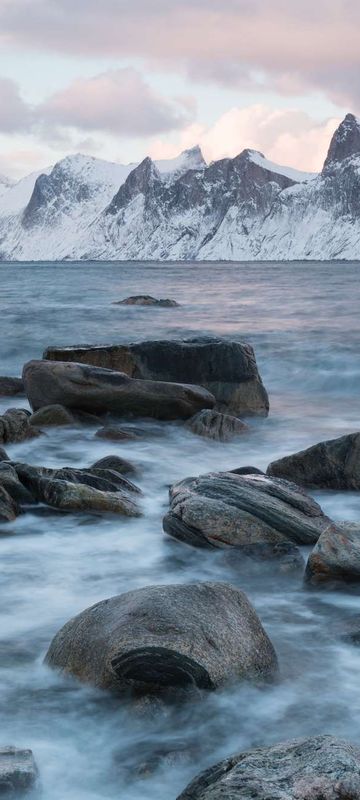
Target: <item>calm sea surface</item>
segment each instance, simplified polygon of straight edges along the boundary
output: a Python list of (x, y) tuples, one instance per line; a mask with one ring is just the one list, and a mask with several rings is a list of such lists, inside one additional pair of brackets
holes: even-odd
[[(263, 469), (271, 460), (320, 440), (360, 430), (360, 264), (305, 263), (282, 264), (29, 264), (0, 266), (0, 374), (18, 375), (25, 361), (40, 357), (46, 346), (85, 343), (113, 343), (138, 339), (213, 334), (251, 342), (270, 398), (271, 412), (268, 420), (252, 420), (250, 433), (231, 444), (218, 444), (194, 437), (179, 424), (144, 423), (148, 434), (143, 440), (117, 445), (94, 438), (94, 429), (57, 429), (36, 440), (7, 447), (11, 457), (34, 464), (82, 467), (109, 453), (117, 453), (140, 466), (139, 484), (144, 492), (144, 517), (126, 520), (89, 515), (40, 517), (29, 513), (0, 530), (0, 684), (1, 730), (0, 743), (31, 747), (40, 768), (44, 800), (173, 800), (196, 772), (232, 752), (301, 735), (331, 733), (360, 742), (360, 649), (342, 642), (339, 634), (347, 623), (360, 615), (360, 598), (352, 592), (323, 593), (304, 590), (300, 577), (280, 577), (264, 567), (245, 565), (232, 569), (212, 554), (175, 543), (163, 534), (161, 520), (167, 508), (167, 485), (188, 475), (251, 464)], [(144, 585), (209, 579), (230, 581), (244, 589), (256, 608), (279, 654), (281, 682), (264, 690), (244, 686), (210, 695), (201, 704), (170, 711), (166, 719), (140, 720), (107, 695), (57, 675), (42, 664), (51, 637), (67, 619), (98, 600)], [(321, 493), (314, 495), (328, 514), (339, 520), (360, 520), (360, 493)], [(174, 298), (182, 304), (178, 309), (128, 308), (111, 303), (136, 292)], [(171, 748), (185, 751), (178, 763), (163, 759), (150, 777), (137, 778), (137, 766)], [(0, 407), (24, 406), (24, 399), (1, 399)]]

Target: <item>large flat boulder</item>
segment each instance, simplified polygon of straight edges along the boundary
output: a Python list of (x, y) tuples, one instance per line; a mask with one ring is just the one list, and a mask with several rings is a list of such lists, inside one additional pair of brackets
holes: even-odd
[(240, 680), (266, 681), (277, 675), (277, 657), (256, 613), (243, 592), (226, 583), (204, 583), (152, 586), (132, 591), (100, 602), (71, 619), (56, 635), (49, 648), (46, 658), (48, 664), (95, 686), (116, 691), (131, 690), (145, 694), (152, 694), (171, 689), (187, 689), (195, 687), (211, 691), (231, 681)]
[(321, 735), (281, 743), (270, 747), (263, 747), (233, 755), (208, 769), (190, 783), (177, 800), (360, 800), (360, 750), (358, 746), (331, 736)]
[(341, 522), (334, 528), (330, 528), (322, 533), (308, 559), (305, 576), (306, 581), (311, 584), (317, 586), (339, 582), (360, 583), (360, 523)]
[(58, 361), (72, 361), (121, 371), (134, 378), (185, 383), (194, 383), (205, 387), (216, 398), (218, 410), (224, 410), (237, 416), (246, 415), (254, 415), (267, 416), (269, 408), (268, 396), (258, 371), (254, 350), (250, 344), (213, 337), (200, 337), (188, 339), (144, 341), (136, 343), (98, 346), (48, 347), (43, 358)]
[(27, 749), (21, 749), (9, 746), (0, 748), (0, 797), (22, 797), (25, 793), (34, 788), (38, 777), (38, 773), (34, 758), (31, 750)]
[(318, 443), (306, 449), (280, 459), (271, 463), (267, 470), (267, 475), (285, 478), (309, 487), (340, 490), (360, 490), (360, 433), (353, 433), (334, 439)]
[(99, 413), (111, 412), (120, 415), (133, 415), (139, 417), (151, 417), (167, 420), (190, 417), (203, 408), (212, 408), (215, 402), (214, 397), (205, 389), (200, 386), (169, 383), (159, 381), (134, 379), (123, 373), (112, 370), (78, 363), (34, 360), (27, 363), (24, 368), (23, 375), (26, 393), (34, 411), (45, 406), (59, 404), (68, 408)]
[(199, 547), (232, 548), (242, 549), (245, 554), (258, 557), (272, 549), (282, 557), (283, 553), (281, 545), (285, 543), (302, 544), (311, 544), (316, 542), (323, 531), (332, 526), (331, 520), (324, 515), (319, 505), (299, 487), (286, 481), (255, 474), (240, 475), (236, 473), (227, 472), (206, 474), (195, 478), (188, 478), (173, 485), (170, 490), (170, 509), (163, 522), (165, 532), (185, 543)]

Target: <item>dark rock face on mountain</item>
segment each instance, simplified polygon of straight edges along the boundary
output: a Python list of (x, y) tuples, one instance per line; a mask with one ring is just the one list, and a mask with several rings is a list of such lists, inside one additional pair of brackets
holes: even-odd
[(333, 583), (340, 582), (359, 583), (360, 579), (360, 523), (337, 523), (336, 529), (330, 528), (322, 533), (312, 552), (309, 557), (306, 568), (306, 581), (315, 586), (327, 585)]
[(360, 155), (360, 122), (353, 114), (348, 113), (333, 135), (323, 169), (323, 174), (328, 174), (334, 167), (338, 163), (352, 156)]
[(218, 410), (225, 410), (235, 415), (267, 415), (269, 407), (268, 396), (258, 371), (254, 350), (248, 343), (243, 343), (212, 337), (200, 337), (191, 339), (146, 341), (122, 345), (96, 346), (78, 346), (62, 348), (51, 347), (45, 351), (44, 358), (49, 360), (64, 361), (73, 361), (121, 371), (133, 378), (149, 380), (189, 383), (195, 382), (206, 389), (216, 397)]
[(294, 484), (280, 480), (271, 480), (265, 476), (254, 474), (242, 475), (227, 472), (202, 475), (197, 478), (188, 478), (173, 485), (170, 490), (170, 510), (163, 520), (164, 531), (183, 542), (199, 547), (232, 548), (243, 548), (245, 553), (250, 553), (252, 547), (255, 556), (262, 549), (288, 542), (296, 544), (308, 544), (315, 543), (323, 531), (332, 526), (331, 522), (323, 513), (319, 505)]
[(173, 419), (190, 417), (200, 409), (213, 407), (215, 400), (207, 390), (199, 386), (132, 379), (123, 373), (77, 363), (46, 361), (32, 361), (25, 365), (23, 375), (26, 393), (34, 411), (45, 406), (59, 404), (68, 408), (99, 413), (110, 412), (121, 415), (131, 414), (136, 416), (151, 417), (162, 419)]
[(267, 470), (267, 475), (288, 479), (305, 486), (339, 490), (360, 490), (360, 433), (354, 433), (331, 440), (319, 443), (309, 448), (271, 463)]
[(323, 736), (295, 740), (236, 754), (211, 767), (198, 777), (194, 779), (177, 800), (265, 800), (336, 800), (360, 800), (360, 750), (358, 746), (331, 736)]
[(231, 681), (244, 680), (268, 681), (277, 675), (277, 658), (273, 647), (245, 594), (227, 583), (204, 583), (152, 586), (132, 591), (100, 602), (73, 618), (57, 633), (50, 646), (46, 658), (48, 664), (102, 688), (116, 691), (131, 690), (145, 694), (153, 694), (169, 689), (189, 689), (194, 688), (213, 690)]

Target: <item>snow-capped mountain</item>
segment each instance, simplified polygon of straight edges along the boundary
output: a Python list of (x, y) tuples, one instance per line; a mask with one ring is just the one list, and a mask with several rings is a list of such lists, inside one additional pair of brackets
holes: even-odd
[(360, 259), (360, 121), (349, 113), (333, 135), (322, 172), (318, 175), (305, 173), (270, 162), (259, 152), (247, 149), (234, 158), (225, 158), (207, 165), (198, 146), (186, 151), (174, 160), (156, 161), (146, 158), (139, 164), (122, 165), (80, 155), (69, 156), (40, 174), (34, 174), (13, 185), (5, 185), (2, 194), (0, 178), (0, 255), (3, 260), (47, 260), (66, 259), (129, 260), (134, 259), (185, 260)]

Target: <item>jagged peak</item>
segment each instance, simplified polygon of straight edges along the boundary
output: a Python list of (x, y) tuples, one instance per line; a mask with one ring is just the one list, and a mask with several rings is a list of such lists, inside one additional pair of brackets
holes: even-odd
[(337, 164), (345, 159), (354, 155), (360, 155), (360, 119), (351, 113), (348, 113), (335, 131), (332, 137), (326, 159), (324, 163), (323, 172), (327, 172)]

